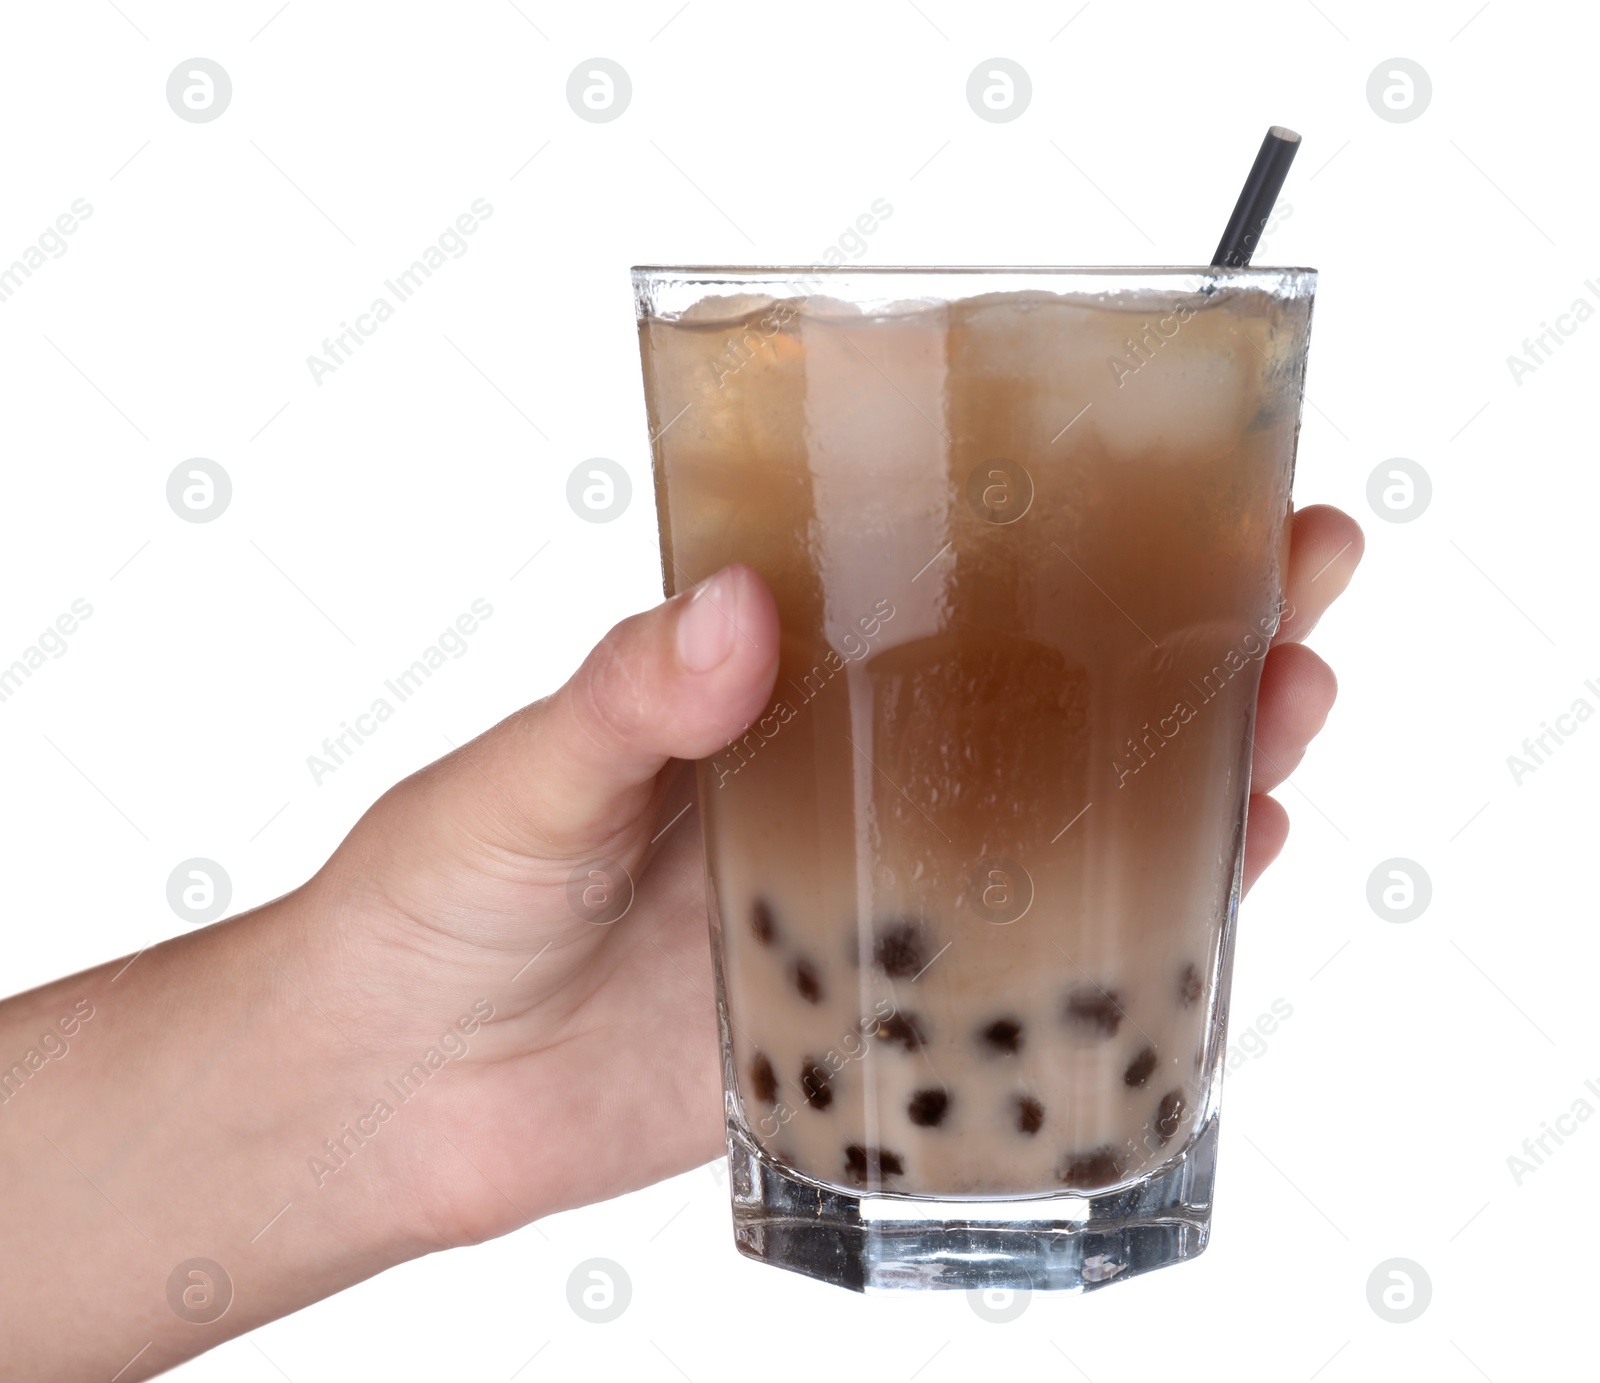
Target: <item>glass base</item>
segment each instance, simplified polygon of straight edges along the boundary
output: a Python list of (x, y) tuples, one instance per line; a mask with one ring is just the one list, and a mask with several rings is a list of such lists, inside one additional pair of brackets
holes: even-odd
[(1096, 1195), (1053, 1194), (993, 1201), (890, 1195), (860, 1196), (825, 1186), (780, 1167), (737, 1125), (729, 1123), (729, 1154), (736, 1245), (746, 1257), (856, 1291), (934, 1289), (1091, 1290), (1200, 1255), (1209, 1238), (1218, 1120), (1214, 1110), (1178, 1158), (1140, 1181)]

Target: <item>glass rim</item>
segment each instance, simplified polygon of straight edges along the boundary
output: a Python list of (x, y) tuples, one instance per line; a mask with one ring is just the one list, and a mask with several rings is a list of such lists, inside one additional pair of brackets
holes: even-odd
[[(630, 271), (638, 323), (682, 321), (702, 304), (718, 299), (760, 298), (808, 303), (846, 302), (867, 316), (893, 315), (1000, 293), (1034, 292), (1116, 309), (1140, 311), (1151, 299), (1222, 300), (1240, 295), (1285, 303), (1314, 301), (1319, 273), (1311, 268), (1264, 266), (873, 266), (812, 264), (783, 266), (691, 266), (635, 265)], [(698, 318), (703, 326), (725, 319), (715, 313)]]
[(1308, 266), (1133, 265), (1125, 266), (962, 265), (898, 265), (876, 266), (849, 264), (830, 265), (813, 263), (770, 265), (673, 265), (647, 264), (630, 266), (630, 272), (634, 277), (693, 276), (712, 280), (807, 275), (843, 275), (887, 276), (908, 275), (1076, 275), (1106, 277), (1124, 277), (1183, 274), (1234, 280), (1288, 276), (1316, 276), (1319, 270)]

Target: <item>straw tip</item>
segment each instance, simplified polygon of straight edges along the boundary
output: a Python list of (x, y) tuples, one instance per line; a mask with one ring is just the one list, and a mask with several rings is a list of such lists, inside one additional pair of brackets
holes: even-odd
[(1285, 142), (1296, 143), (1300, 142), (1301, 137), (1297, 132), (1282, 126), (1275, 125), (1269, 128), (1269, 135)]

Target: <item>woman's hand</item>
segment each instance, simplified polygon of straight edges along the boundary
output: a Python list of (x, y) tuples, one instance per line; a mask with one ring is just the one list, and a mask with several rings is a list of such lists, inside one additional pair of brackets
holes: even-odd
[[(710, 1160), (724, 1147), (723, 1110), (695, 784), (686, 760), (713, 754), (756, 717), (770, 697), (779, 635), (773, 599), (754, 572), (735, 566), (716, 575), (692, 597), (681, 597), (618, 625), (565, 687), (395, 788), (366, 816), (314, 886), (326, 893), (325, 911), (357, 925), (360, 947), (346, 951), (341, 984), (351, 1005), (371, 1005), (358, 1024), (420, 1044), (469, 1001), (487, 996), (496, 1014), (424, 1113), (441, 1139), (447, 1133), (481, 1175), (443, 1153), (419, 1165), (413, 1190), (441, 1244), (471, 1241), (515, 1228), (531, 1216), (614, 1196)], [(1246, 850), (1246, 886), (1279, 854), (1288, 833), (1287, 813), (1267, 793), (1287, 777), (1326, 718), (1337, 690), (1332, 670), (1300, 642), (1348, 582), (1362, 553), (1361, 530), (1341, 511), (1320, 505), (1295, 515), (1285, 593), (1289, 609), (1263, 667)], [(573, 905), (593, 869), (596, 907), (608, 886), (635, 887), (628, 914), (612, 924), (586, 922)]]
[[(773, 596), (749, 568), (735, 567), (612, 630), (565, 686), (386, 792), (309, 883), (265, 907), (0, 1004), (0, 1063), (39, 1049), (41, 1032), (73, 1030), (62, 1053), (0, 1071), (0, 1183), (9, 1189), (0, 1263), (0, 1335), (19, 1378), (140, 1378), (408, 1258), (506, 1232), (541, 1216), (634, 1189), (708, 1161), (723, 1148), (723, 1109), (693, 759), (714, 754), (765, 708), (777, 670), (778, 626)], [(1262, 669), (1245, 879), (1252, 882), (1284, 845), (1288, 818), (1270, 797), (1323, 723), (1335, 693), (1332, 671), (1299, 643), (1350, 578), (1361, 553), (1361, 531), (1342, 512), (1319, 506), (1295, 515), (1286, 595), (1290, 610)]]

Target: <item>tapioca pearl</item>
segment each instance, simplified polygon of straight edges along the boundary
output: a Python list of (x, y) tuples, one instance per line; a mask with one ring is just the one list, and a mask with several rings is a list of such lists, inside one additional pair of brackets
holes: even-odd
[(1123, 1079), (1126, 1086), (1138, 1088), (1144, 1086), (1155, 1069), (1158, 1060), (1155, 1048), (1147, 1045), (1138, 1052), (1124, 1071)]
[(926, 1043), (926, 1036), (921, 1020), (911, 1013), (897, 1012), (881, 1019), (863, 1021), (863, 1029), (881, 1041), (900, 1044), (907, 1052), (919, 1051)]
[(939, 1087), (927, 1087), (914, 1092), (907, 1106), (907, 1113), (912, 1123), (922, 1127), (937, 1127), (944, 1121), (950, 1105), (950, 1097), (947, 1090)]
[(817, 969), (809, 959), (802, 957), (795, 959), (790, 968), (790, 977), (798, 993), (810, 1004), (819, 1004), (823, 997), (823, 986)]
[(979, 1032), (979, 1039), (984, 1048), (994, 1054), (1009, 1055), (1017, 1053), (1023, 1044), (1023, 1028), (1020, 1020), (1004, 1016), (989, 1023)]
[(1064, 1007), (1064, 1017), (1069, 1026), (1086, 1035), (1109, 1038), (1116, 1034), (1124, 1014), (1122, 999), (1117, 991), (1090, 984), (1077, 988), (1067, 995)]
[(831, 1075), (828, 1068), (812, 1057), (803, 1061), (799, 1082), (802, 1093), (808, 1105), (818, 1111), (826, 1110), (832, 1103)]
[(1200, 998), (1203, 991), (1203, 983), (1199, 970), (1195, 964), (1191, 962), (1186, 964), (1178, 978), (1177, 989), (1177, 1001), (1180, 1008), (1188, 1009)]
[(1039, 1100), (1031, 1096), (1019, 1095), (1014, 1101), (1015, 1126), (1019, 1132), (1029, 1136), (1035, 1135), (1042, 1126), (1044, 1114), (1043, 1107)]
[(878, 1181), (884, 1176), (901, 1176), (904, 1171), (903, 1160), (899, 1154), (888, 1150), (851, 1143), (844, 1150), (847, 1173), (857, 1182)]
[(1154, 1127), (1161, 1145), (1165, 1145), (1176, 1133), (1182, 1121), (1185, 1106), (1182, 1092), (1174, 1089), (1163, 1096), (1158, 1107), (1154, 1123)]
[(914, 922), (906, 921), (893, 924), (879, 931), (874, 940), (874, 960), (887, 975), (893, 978), (913, 978), (921, 972), (925, 962), (926, 945), (922, 927)]
[(765, 1054), (757, 1053), (750, 1065), (751, 1091), (755, 1098), (766, 1104), (774, 1104), (777, 1096), (777, 1077), (770, 1061)]
[(770, 905), (762, 898), (757, 898), (752, 905), (751, 920), (751, 928), (757, 940), (764, 946), (772, 946), (777, 940), (778, 931)]
[(1090, 1151), (1065, 1155), (1057, 1169), (1057, 1177), (1064, 1184), (1072, 1189), (1090, 1190), (1110, 1185), (1122, 1176), (1122, 1161), (1116, 1151), (1107, 1144)]

